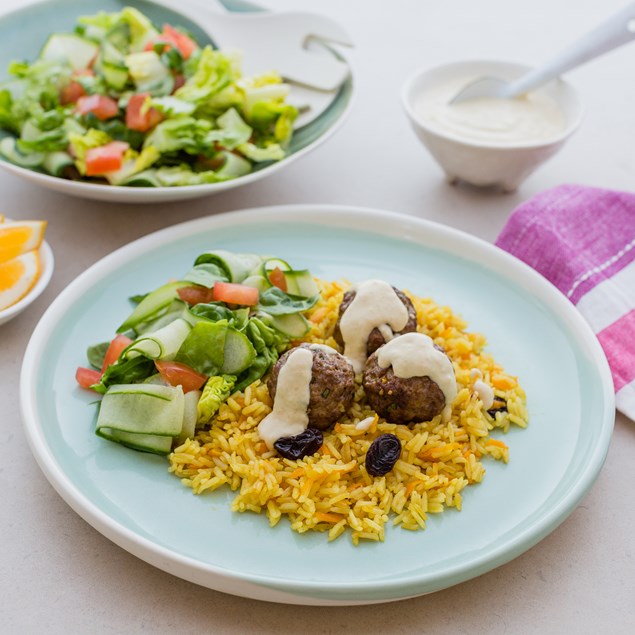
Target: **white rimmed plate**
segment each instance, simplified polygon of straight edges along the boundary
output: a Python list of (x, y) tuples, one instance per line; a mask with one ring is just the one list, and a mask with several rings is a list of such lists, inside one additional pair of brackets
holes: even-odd
[[(309, 604), (356, 604), (387, 601), (432, 592), (482, 574), (518, 556), (547, 535), (569, 515), (593, 483), (606, 456), (614, 419), (614, 399), (609, 368), (596, 338), (572, 305), (551, 285), (524, 264), (487, 243), (447, 227), (388, 212), (338, 206), (300, 205), (256, 209), (199, 219), (157, 232), (117, 250), (82, 274), (56, 299), (38, 325), (28, 346), (21, 375), (21, 404), (26, 434), (36, 459), (52, 484), (73, 509), (108, 538), (140, 558), (172, 574), (221, 591), (264, 600)], [(353, 547), (346, 535), (329, 544), (324, 534), (296, 535), (284, 521), (271, 530), (265, 516), (231, 513), (229, 492), (196, 497), (167, 471), (166, 459), (137, 453), (99, 439), (93, 434), (94, 397), (74, 385), (75, 367), (84, 364), (87, 345), (108, 339), (129, 310), (128, 296), (152, 289), (187, 270), (198, 253), (213, 247), (275, 254), (326, 279), (379, 277), (451, 306), (469, 322), (470, 328), (488, 335), (490, 352), (513, 374), (517, 374), (526, 390), (531, 419), (528, 430), (512, 430), (504, 439), (511, 449), (509, 465), (486, 461), (487, 474), (482, 484), (465, 489), (463, 511), (450, 510), (430, 518), (426, 531), (410, 532), (390, 527), (385, 542)]]

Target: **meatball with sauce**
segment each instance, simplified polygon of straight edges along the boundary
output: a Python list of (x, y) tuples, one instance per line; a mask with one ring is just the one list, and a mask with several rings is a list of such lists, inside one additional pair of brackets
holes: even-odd
[[(391, 423), (404, 424), (415, 422), (429, 421), (443, 412), (447, 405), (446, 394), (440, 385), (425, 372), (412, 376), (398, 376), (393, 366), (380, 363), (380, 357), (385, 350), (402, 338), (406, 338), (416, 345), (428, 337), (417, 333), (396, 338), (369, 357), (364, 368), (362, 383), (370, 406), (382, 417)], [(427, 351), (435, 356), (442, 355), (445, 360), (444, 379), (438, 379), (449, 387), (450, 403), (456, 393), (456, 386), (452, 366), (444, 351), (430, 341)], [(412, 355), (416, 348), (408, 351)]]
[[(329, 347), (312, 344), (301, 344), (300, 347), (309, 349), (313, 356), (313, 362), (311, 370), (311, 380), (309, 385), (310, 397), (307, 413), (309, 421), (309, 427), (325, 430), (335, 423), (352, 404), (355, 392), (355, 374), (351, 365), (341, 354)], [(293, 348), (282, 355), (273, 367), (267, 383), (271, 398), (275, 399), (279, 372), (289, 357), (297, 348)]]
[[(410, 299), (400, 290), (395, 287), (392, 287), (396, 295), (406, 308), (408, 313), (408, 319), (406, 324), (403, 329), (393, 335), (398, 335), (415, 331), (417, 326), (417, 320), (416, 311)], [(341, 318), (355, 298), (356, 294), (356, 290), (349, 290), (344, 295), (339, 308), (339, 315), (333, 335), (334, 338), (340, 346), (344, 345), (343, 339), (340, 327)], [(379, 328), (374, 328), (369, 335), (367, 342), (367, 354), (370, 355), (387, 341)]]

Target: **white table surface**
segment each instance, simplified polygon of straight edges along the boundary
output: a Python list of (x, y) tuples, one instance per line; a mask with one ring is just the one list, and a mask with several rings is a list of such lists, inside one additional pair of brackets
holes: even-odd
[[(268, 7), (317, 9), (345, 24), (358, 46), (350, 56), (357, 71), (357, 100), (349, 120), (331, 140), (303, 159), (264, 181), (207, 199), (159, 206), (112, 205), (74, 199), (38, 188), (0, 172), (0, 211), (19, 219), (48, 219), (47, 237), (56, 255), (56, 270), (49, 288), (20, 318), (0, 327), (0, 372), (2, 463), (0, 469), (0, 631), (6, 633), (298, 633), (566, 633), (628, 633), (635, 623), (635, 424), (619, 414), (608, 457), (597, 481), (575, 512), (545, 540), (512, 562), (478, 578), (435, 594), (392, 604), (347, 608), (306, 608), (251, 601), (202, 588), (155, 569), (108, 541), (71, 510), (47, 482), (29, 451), (21, 426), (17, 392), (21, 361), (29, 336), (47, 306), (72, 279), (102, 256), (144, 234), (191, 218), (254, 206), (287, 203), (337, 203), (383, 208), (451, 225), (493, 242), (515, 205), (546, 188), (569, 182), (632, 191), (635, 181), (635, 44), (569, 74), (588, 108), (583, 126), (562, 152), (530, 178), (517, 193), (505, 195), (444, 184), (440, 171), (415, 138), (403, 114), (399, 98), (402, 81), (419, 67), (466, 58), (495, 58), (535, 64), (624, 4), (618, 0), (522, 0), (514, 3), (507, 0), (321, 0), (266, 0)], [(26, 4), (26, 0), (0, 0), (1, 12)]]

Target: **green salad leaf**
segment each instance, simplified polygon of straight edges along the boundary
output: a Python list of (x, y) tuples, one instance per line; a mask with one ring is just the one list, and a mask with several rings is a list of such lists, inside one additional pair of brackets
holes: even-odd
[(208, 379), (203, 389), (197, 408), (197, 425), (201, 426), (209, 423), (220, 407), (227, 399), (233, 390), (236, 381), (236, 377), (231, 375), (222, 375), (218, 376), (213, 376)]
[(104, 362), (106, 353), (111, 342), (104, 342), (94, 345), (90, 346), (87, 350), (87, 358), (89, 363), (95, 368), (99, 370), (103, 367)]
[(319, 300), (319, 294), (309, 298), (305, 298), (288, 294), (276, 287), (273, 287), (260, 294), (258, 308), (271, 315), (286, 315), (305, 311), (311, 308)]
[(216, 281), (229, 281), (226, 272), (218, 264), (211, 262), (207, 262), (205, 263), (197, 264), (184, 276), (184, 280), (209, 288), (213, 287)]
[(125, 384), (140, 383), (150, 376), (155, 373), (154, 361), (140, 355), (124, 360), (120, 360), (108, 367), (102, 376), (101, 380), (92, 387), (95, 391), (104, 395), (110, 385)]
[(218, 374), (223, 368), (225, 343), (229, 326), (225, 321), (214, 322), (206, 321), (199, 321), (191, 330), (176, 355), (175, 361), (185, 364), (202, 374), (209, 376)]

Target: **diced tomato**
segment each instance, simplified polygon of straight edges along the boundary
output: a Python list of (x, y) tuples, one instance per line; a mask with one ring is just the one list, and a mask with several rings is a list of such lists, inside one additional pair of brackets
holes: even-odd
[(78, 367), (75, 375), (77, 383), (83, 388), (89, 388), (100, 381), (102, 374), (100, 371), (82, 367)]
[(170, 385), (175, 386), (181, 385), (185, 393), (200, 389), (207, 379), (207, 377), (199, 373), (190, 367), (181, 363), (170, 361), (163, 361), (155, 360), (155, 366), (161, 375)]
[(213, 289), (213, 300), (234, 304), (248, 306), (253, 306), (258, 303), (259, 293), (257, 288), (235, 283), (216, 282)]
[(183, 58), (187, 60), (196, 49), (196, 45), (194, 41), (186, 35), (175, 29), (170, 24), (164, 24), (163, 29), (162, 38), (174, 44), (181, 54)]
[(153, 108), (149, 108), (143, 111), (143, 106), (146, 100), (151, 95), (148, 93), (138, 93), (131, 96), (128, 102), (125, 119), (126, 125), (129, 129), (145, 132), (157, 125), (163, 118), (160, 112)]
[(118, 103), (112, 98), (102, 95), (95, 94), (78, 98), (77, 104), (77, 110), (80, 114), (84, 115), (92, 112), (98, 119), (105, 120), (111, 118), (117, 115), (119, 111)]
[(160, 35), (147, 42), (144, 47), (145, 51), (153, 50), (156, 45), (160, 44), (164, 45), (163, 51), (168, 51), (174, 46), (186, 61), (197, 47), (196, 43), (188, 36), (175, 29), (170, 24), (164, 24), (163, 31)]
[(86, 166), (86, 175), (91, 176), (102, 175), (108, 172), (115, 171), (121, 168), (123, 163), (123, 155), (129, 147), (129, 143), (118, 141), (113, 141), (108, 144), (87, 150), (85, 158)]
[(287, 282), (283, 272), (278, 266), (268, 273), (269, 280), (272, 284), (280, 289), (285, 292), (287, 292)]
[(75, 103), (82, 97), (86, 95), (84, 88), (79, 82), (72, 81), (60, 90), (60, 95), (59, 99), (61, 105), (66, 105)]
[(213, 297), (213, 290), (203, 286), (189, 286), (177, 289), (177, 293), (180, 299), (188, 304), (193, 306), (200, 303), (208, 303), (212, 301)]
[(106, 352), (101, 371), (103, 373), (108, 367), (116, 362), (119, 358), (124, 349), (128, 347), (133, 341), (125, 335), (118, 334), (111, 342)]

